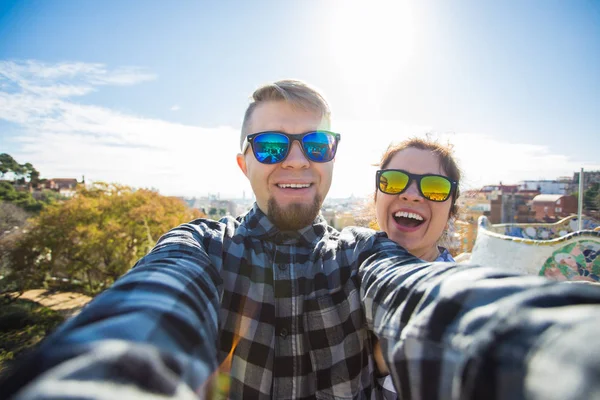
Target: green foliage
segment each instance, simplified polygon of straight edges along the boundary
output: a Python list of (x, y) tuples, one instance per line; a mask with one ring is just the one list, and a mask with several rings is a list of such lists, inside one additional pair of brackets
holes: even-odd
[(600, 208), (600, 183), (593, 183), (584, 193), (583, 202), (583, 206), (584, 210), (589, 211), (598, 211)]
[[(3, 152), (0, 156), (0, 174), (3, 178), (6, 174), (13, 174), (15, 184), (25, 186), (29, 188), (36, 187), (41, 182), (40, 177), (40, 173), (35, 169), (31, 163), (19, 164), (13, 157)], [(0, 182), (0, 201), (13, 203), (27, 211), (36, 213), (40, 211), (47, 202), (42, 195), (42, 200), (36, 200), (32, 195), (29, 190), (17, 190), (14, 185), (6, 181)]]
[(36, 186), (39, 181), (40, 173), (35, 169), (31, 163), (19, 164), (13, 157), (3, 152), (0, 156), (0, 174), (3, 176), (8, 173), (13, 173), (17, 182), (22, 183), (28, 182)]
[(222, 208), (210, 207), (209, 210), (208, 214), (209, 218), (217, 220), (221, 218), (227, 214), (227, 210), (226, 208)]
[(10, 202), (18, 206), (27, 211), (32, 212), (40, 212), (44, 205), (44, 202), (34, 199), (30, 192), (26, 191), (17, 191), (14, 186), (7, 182), (3, 181), (0, 184), (0, 201)]
[(65, 318), (59, 313), (36, 303), (26, 300), (17, 300), (10, 304), (3, 304), (0, 308), (0, 374), (6, 369), (14, 358), (36, 344), (59, 325)]
[(41, 191), (39, 201), (45, 205), (54, 203), (60, 201), (67, 200), (68, 198), (56, 191), (52, 190), (45, 190)]
[(13, 157), (3, 152), (0, 156), (0, 173), (3, 175), (7, 173), (12, 172), (16, 174), (16, 175), (20, 173), (22, 166), (16, 162)]
[(179, 199), (162, 196), (156, 192), (145, 190), (134, 191), (130, 188), (113, 184), (98, 183), (91, 189), (82, 188), (72, 199), (48, 205), (32, 222), (26, 233), (21, 236), (7, 258), (10, 274), (5, 278), (6, 283), (18, 286), (20, 290), (43, 287), (54, 279), (65, 279), (74, 283), (83, 283), (89, 293), (97, 293), (112, 283), (152, 248), (158, 238), (173, 227), (201, 216), (200, 211), (190, 209)]

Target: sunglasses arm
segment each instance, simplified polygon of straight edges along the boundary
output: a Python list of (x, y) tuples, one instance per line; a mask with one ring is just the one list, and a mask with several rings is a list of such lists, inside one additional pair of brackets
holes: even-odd
[(248, 135), (246, 135), (242, 144), (241, 151), (242, 156), (244, 154), (245, 154), (250, 144), (250, 142), (248, 140)]

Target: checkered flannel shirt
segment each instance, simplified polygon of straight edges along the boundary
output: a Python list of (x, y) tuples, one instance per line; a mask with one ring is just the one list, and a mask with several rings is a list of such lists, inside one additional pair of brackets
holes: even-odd
[[(313, 226), (292, 235), (277, 231), (257, 208), (240, 220), (227, 219), (221, 223), (199, 220), (175, 229), (161, 238), (157, 246), (128, 273), (52, 336), (0, 384), (0, 397), (8, 397), (20, 388), (17, 399), (100, 398), (168, 398), (191, 399), (204, 392), (203, 384), (218, 368), (232, 375), (228, 395), (233, 398), (377, 398), (369, 330), (376, 334), (400, 399), (600, 399), (600, 316), (600, 288), (594, 285), (553, 283), (539, 277), (520, 277), (513, 273), (485, 267), (457, 266), (452, 263), (421, 263), (388, 240), (359, 229), (331, 230), (320, 217)], [(218, 380), (216, 386), (227, 391), (227, 385)]]
[[(230, 377), (229, 398), (313, 399), (318, 398), (377, 398), (378, 386), (372, 352), (372, 334), (368, 331), (361, 305), (358, 272), (361, 262), (377, 248), (387, 249), (392, 253), (414, 259), (384, 236), (367, 229), (353, 228), (337, 232), (319, 215), (313, 225), (296, 232), (282, 232), (272, 224), (256, 204), (249, 213), (239, 219), (225, 218), (219, 222), (200, 220), (180, 226), (163, 236), (152, 251), (110, 289), (99, 296), (76, 318), (55, 334), (52, 346), (45, 346), (46, 358), (63, 359), (64, 351), (79, 344), (86, 348), (94, 342), (100, 344), (110, 338), (140, 343), (138, 353), (115, 341), (115, 348), (122, 350), (118, 369), (127, 368), (126, 363), (139, 366), (141, 353), (152, 350), (145, 343), (153, 344), (162, 351), (155, 358), (169, 357), (167, 363), (181, 366), (176, 370), (193, 391), (198, 392), (208, 375), (218, 370)], [(151, 375), (143, 378), (146, 390), (153, 391), (148, 386), (164, 384), (165, 378)], [(178, 381), (171, 384), (174, 392), (183, 390)], [(106, 350), (112, 359), (116, 350)], [(107, 379), (107, 371), (98, 374)]]
[[(394, 400), (399, 398), (395, 388), (394, 389), (392, 378), (390, 375), (378, 378), (378, 383), (382, 386), (382, 391), (383, 399), (388, 400)], [(447, 249), (438, 245), (439, 254), (435, 261), (438, 262), (454, 262), (455, 260)]]

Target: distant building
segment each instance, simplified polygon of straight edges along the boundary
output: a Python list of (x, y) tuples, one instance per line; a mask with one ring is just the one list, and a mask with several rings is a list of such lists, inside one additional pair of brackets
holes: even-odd
[(533, 198), (532, 207), (535, 213), (535, 218), (539, 221), (544, 221), (560, 219), (577, 213), (577, 197), (572, 195), (546, 194), (541, 194)]
[(507, 223), (529, 223), (535, 221), (535, 214), (530, 207), (532, 199), (540, 192), (536, 190), (515, 190), (516, 185), (510, 185), (508, 191), (499, 191), (490, 196), (490, 211), (488, 217), (492, 224)]
[(348, 226), (355, 226), (356, 222), (354, 217), (354, 213), (349, 211), (341, 210), (336, 211), (335, 209), (329, 207), (321, 209), (321, 214), (328, 224), (335, 228), (335, 229), (340, 230)]
[(341, 213), (336, 213), (336, 214), (333, 221), (333, 227), (338, 230), (341, 230), (346, 227), (356, 225), (355, 220), (353, 213), (349, 212), (345, 212)]
[(60, 191), (62, 189), (75, 189), (78, 183), (77, 179), (73, 178), (54, 178), (46, 181), (46, 188), (48, 189)]
[(459, 213), (458, 218), (454, 223), (454, 233), (455, 239), (448, 249), (454, 255), (471, 252), (475, 242), (477, 230), (477, 223), (480, 216), (489, 215), (491, 210), (489, 196), (492, 191), (472, 190), (467, 190), (462, 192), (456, 203)]
[(539, 191), (540, 194), (568, 194), (570, 183), (566, 181), (552, 180), (528, 180), (522, 181), (518, 184), (519, 191), (527, 190), (525, 191)]
[(490, 202), (483, 193), (476, 191), (467, 191), (458, 198), (456, 204), (458, 208), (459, 216), (459, 220), (476, 223), (479, 217), (490, 212)]
[(477, 232), (477, 222), (465, 221), (459, 221), (454, 222), (454, 228), (456, 233), (458, 237), (458, 244), (457, 248), (453, 249), (453, 254), (457, 255), (463, 253), (470, 253), (474, 246), (476, 240)]
[(480, 192), (487, 194), (488, 200), (500, 194), (515, 193), (519, 190), (518, 185), (503, 185), (500, 181), (500, 185), (487, 185), (481, 188)]
[(218, 196), (209, 196), (210, 197), (193, 198), (186, 201), (191, 208), (195, 208), (200, 210), (213, 218), (219, 218), (228, 215), (236, 217), (246, 211), (247, 211), (248, 207), (244, 207), (233, 200), (220, 200)]
[(61, 195), (65, 197), (72, 197), (76, 194), (76, 190), (78, 183), (77, 179), (73, 178), (54, 178), (46, 180), (43, 184), (43, 189), (52, 190), (57, 192)]

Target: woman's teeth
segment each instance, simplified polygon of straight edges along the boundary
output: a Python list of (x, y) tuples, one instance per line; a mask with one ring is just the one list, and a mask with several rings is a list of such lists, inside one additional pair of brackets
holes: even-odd
[(398, 212), (393, 216), (398, 218), (401, 217), (414, 219), (419, 221), (423, 221), (423, 217), (415, 213), (411, 213), (403, 211), (399, 211), (401, 212)]

